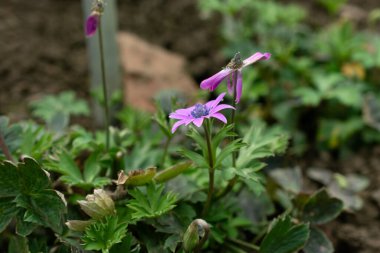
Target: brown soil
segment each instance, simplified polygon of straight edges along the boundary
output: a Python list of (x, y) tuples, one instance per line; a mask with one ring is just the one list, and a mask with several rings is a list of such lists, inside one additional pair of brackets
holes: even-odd
[[(2, 0), (0, 11), (0, 55), (3, 59), (0, 63), (0, 114), (7, 114), (13, 121), (27, 118), (27, 105), (30, 101), (46, 94), (53, 93), (69, 89), (75, 91), (80, 97), (89, 98), (88, 72), (81, 4), (79, 0), (43, 0), (35, 1), (13, 0)], [(217, 18), (202, 21), (197, 10), (196, 1), (190, 0), (173, 1), (165, 0), (150, 0), (140, 1), (126, 0), (119, 2), (119, 19), (120, 29), (135, 33), (148, 41), (185, 56), (188, 61), (187, 69), (196, 79), (217, 70), (224, 62), (218, 51), (218, 39)]]
[(380, 186), (380, 146), (371, 150), (366, 150), (350, 155), (341, 161), (337, 162), (327, 155), (309, 164), (314, 167), (324, 168), (336, 172), (343, 174), (358, 174), (367, 177), (370, 182), (369, 187), (363, 192), (360, 195), (364, 203), (361, 210), (351, 213), (344, 213), (335, 221), (323, 227), (333, 241), (336, 248), (336, 253), (378, 253), (380, 249)]

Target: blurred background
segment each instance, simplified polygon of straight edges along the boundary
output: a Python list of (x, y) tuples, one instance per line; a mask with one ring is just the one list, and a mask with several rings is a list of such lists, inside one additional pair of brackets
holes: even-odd
[[(197, 96), (199, 83), (226, 65), (231, 57), (239, 50), (244, 59), (257, 51), (272, 53), (270, 61), (259, 63), (244, 70), (244, 86), (243, 99), (239, 106), (247, 112), (241, 119), (256, 117), (290, 134), (291, 144), (288, 154), (290, 166), (295, 161), (305, 167), (315, 167), (339, 174), (355, 173), (354, 179), (345, 179), (352, 193), (366, 189), (359, 198), (346, 196), (352, 204), (352, 209), (364, 211), (345, 215), (327, 228), (337, 247), (337, 252), (378, 252), (380, 231), (380, 113), (380, 2), (376, 0), (280, 0), (276, 1), (258, 0), (185, 0), (178, 1), (160, 0), (119, 0), (114, 15), (119, 31), (115, 38), (118, 44), (122, 92), (118, 92), (114, 97), (115, 103), (125, 101), (143, 110), (153, 111), (152, 98), (166, 95), (161, 93), (165, 89), (176, 89), (183, 93)], [(9, 116), (12, 122), (29, 118), (31, 110), (30, 104), (48, 94), (58, 94), (63, 91), (72, 90), (78, 97), (89, 101), (94, 96), (91, 87), (90, 68), (83, 26), (85, 18), (81, 1), (75, 0), (1, 0), (0, 8), (0, 114)], [(93, 126), (91, 118), (82, 117), (75, 120), (89, 128)], [(311, 178), (319, 178), (317, 174), (309, 173)]]

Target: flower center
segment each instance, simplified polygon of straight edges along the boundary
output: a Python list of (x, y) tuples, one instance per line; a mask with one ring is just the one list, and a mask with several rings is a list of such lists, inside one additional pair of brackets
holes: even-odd
[(239, 69), (243, 66), (243, 61), (241, 59), (240, 52), (236, 53), (234, 57), (231, 60), (226, 67), (230, 69), (238, 70)]
[(207, 116), (209, 113), (209, 109), (204, 105), (200, 104), (196, 104), (194, 109), (191, 112), (191, 116), (193, 116), (195, 118), (199, 118), (203, 116)]

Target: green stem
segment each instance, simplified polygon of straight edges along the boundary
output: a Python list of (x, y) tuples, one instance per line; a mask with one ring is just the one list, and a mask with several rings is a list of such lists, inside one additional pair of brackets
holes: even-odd
[(215, 171), (214, 164), (214, 160), (211, 142), (211, 136), (209, 122), (207, 119), (204, 125), (205, 133), (205, 135), (207, 144), (209, 163), (209, 186), (207, 198), (202, 214), (203, 217), (206, 216), (211, 204), (213, 192), (214, 190), (214, 175)]
[[(235, 126), (236, 122), (235, 117), (235, 113), (237, 109), (236, 99), (237, 95), (236, 88), (237, 85), (238, 71), (235, 71), (233, 74), (233, 105), (232, 105), (235, 109), (236, 110), (232, 110), (230, 124), (234, 124), (233, 125), (232, 131), (235, 132)], [(236, 154), (236, 152), (232, 152), (232, 165), (235, 169), (236, 165), (237, 152)], [(233, 136), (232, 139), (233, 142), (235, 140), (235, 136)]]
[(5, 140), (1, 132), (0, 133), (0, 147), (3, 153), (8, 160), (13, 162), (14, 161), (12, 157), (8, 147), (5, 142)]
[[(237, 85), (238, 71), (234, 71), (233, 74), (232, 86), (233, 88), (233, 102), (232, 106), (236, 109), (232, 110), (230, 122), (233, 126), (232, 130), (234, 133), (236, 128), (235, 126), (236, 124), (235, 113), (237, 109), (236, 96), (237, 98), (236, 87)], [(224, 190), (218, 194), (218, 199), (223, 197), (224, 196), (229, 192), (232, 190), (236, 183), (238, 178), (236, 175), (235, 177), (229, 180), (228, 184)], [(232, 152), (232, 164), (233, 168), (236, 168), (237, 152), (235, 151), (236, 152)], [(232, 136), (231, 141), (235, 141), (235, 136)]]
[(107, 91), (106, 76), (105, 65), (104, 54), (103, 43), (102, 34), (101, 15), (99, 18), (99, 32), (98, 36), (99, 40), (100, 60), (101, 65), (102, 85), (104, 97), (104, 103), (105, 117), (106, 125), (105, 123), (106, 139), (106, 151), (110, 150), (109, 149), (110, 141), (110, 130), (109, 132), (110, 120), (109, 110), (108, 97)]
[(244, 247), (255, 251), (259, 251), (260, 249), (260, 247), (256, 245), (248, 243), (244, 241), (237, 239), (232, 238), (228, 238), (228, 240), (236, 244)]
[(168, 151), (169, 145), (171, 141), (171, 138), (168, 137), (165, 142), (164, 146), (164, 150), (161, 160), (161, 167), (164, 167), (164, 165)]

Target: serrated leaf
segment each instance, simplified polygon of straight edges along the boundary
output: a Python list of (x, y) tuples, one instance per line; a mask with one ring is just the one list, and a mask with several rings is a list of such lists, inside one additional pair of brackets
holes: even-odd
[(97, 176), (101, 169), (100, 162), (98, 158), (99, 157), (99, 153), (97, 152), (93, 152), (86, 160), (84, 166), (83, 177), (85, 181), (86, 182), (91, 183)]
[(22, 162), (18, 164), (21, 182), (20, 180), (20, 186), (23, 192), (26, 193), (32, 193), (40, 191), (49, 187), (50, 185), (49, 179), (47, 174), (34, 159), (29, 157), (25, 157)]
[(327, 193), (325, 189), (322, 189), (311, 196), (304, 206), (303, 211), (302, 218), (304, 221), (308, 221), (315, 224), (323, 224), (328, 222), (336, 218), (340, 214), (343, 209), (343, 202), (336, 198), (330, 197)]
[(132, 214), (132, 218), (137, 220), (144, 218), (150, 218), (157, 217), (167, 212), (175, 207), (175, 203), (177, 199), (175, 194), (170, 192), (163, 194), (164, 185), (157, 186), (153, 184), (147, 185), (147, 191), (145, 195), (141, 190), (137, 188), (129, 191), (129, 194), (135, 199), (131, 199), (127, 205), (131, 209), (133, 210)]
[(11, 197), (9, 198), (0, 198), (0, 233), (4, 230), (11, 221), (13, 217), (15, 217), (18, 211), (18, 210), (15, 203), (12, 202), (13, 198)]
[(251, 163), (255, 163), (259, 159), (275, 155), (276, 154), (284, 152), (287, 146), (287, 142), (288, 138), (287, 135), (281, 134), (275, 131), (265, 129), (265, 124), (259, 121), (255, 121), (245, 135), (242, 142), (247, 144), (246, 146), (241, 148), (236, 163), (237, 168), (243, 168), (250, 167)]
[(20, 192), (20, 187), (19, 176), (17, 167), (13, 163), (6, 161), (2, 162), (4, 163), (0, 163), (0, 198), (17, 196)]
[(35, 223), (24, 221), (23, 218), (25, 215), (25, 210), (23, 210), (17, 215), (16, 224), (16, 234), (20, 235), (21, 236), (27, 236), (31, 233), (33, 232), (33, 231), (38, 225)]
[(289, 216), (285, 216), (277, 219), (273, 222), (272, 227), (268, 234), (264, 238), (260, 246), (259, 253), (291, 253), (296, 252), (302, 248), (307, 241), (309, 237), (309, 226), (306, 224), (302, 224), (296, 225), (292, 224)]
[(63, 215), (66, 211), (66, 207), (61, 198), (57, 194), (54, 190), (49, 190), (47, 189), (36, 193), (25, 195), (20, 195), (16, 197), (15, 201), (18, 207), (21, 207), (27, 210), (26, 211), (24, 217), (25, 221), (34, 223), (48, 227), (59, 233), (62, 231)]
[(97, 221), (86, 227), (85, 233), (82, 239), (84, 243), (86, 250), (101, 250), (107, 252), (114, 245), (121, 242), (126, 235), (127, 229), (128, 224), (124, 222), (120, 222), (117, 216), (107, 216), (103, 219)]
[(306, 253), (332, 253), (334, 252), (334, 248), (331, 242), (327, 237), (324, 232), (323, 232), (319, 229), (315, 227), (311, 227), (309, 240), (308, 241), (305, 246), (303, 250)]

